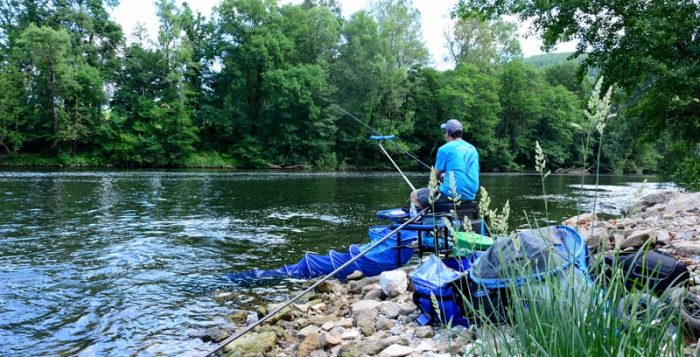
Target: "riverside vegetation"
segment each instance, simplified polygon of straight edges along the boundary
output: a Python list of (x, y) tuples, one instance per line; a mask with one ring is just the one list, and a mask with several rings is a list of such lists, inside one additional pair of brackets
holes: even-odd
[[(698, 14), (698, 2), (680, 1), (643, 3), (634, 11), (620, 11), (635, 2), (608, 0), (597, 3), (624, 24), (625, 31), (611, 29), (601, 32), (617, 36), (612, 42), (570, 22), (569, 15), (512, 2), (507, 10), (487, 1), (460, 1), (454, 12), (455, 22), (445, 30), (445, 41), (454, 70), (432, 69), (420, 29), (420, 15), (409, 0), (380, 0), (344, 19), (335, 0), (305, 0), (298, 4), (282, 5), (273, 0), (222, 0), (209, 19), (172, 0), (155, 1), (160, 27), (157, 36), (150, 39), (143, 26), (126, 35), (108, 12), (118, 1), (45, 0), (9, 0), (0, 5), (0, 164), (21, 166), (226, 167), (248, 168), (293, 167), (320, 169), (376, 168), (386, 165), (360, 125), (344, 117), (341, 106), (384, 134), (398, 134), (402, 146), (426, 161), (432, 160), (438, 144), (437, 125), (452, 117), (465, 123), (465, 138), (479, 148), (483, 170), (502, 171), (532, 169), (534, 155), (529, 148), (535, 138), (546, 149), (552, 170), (576, 167), (591, 155), (581, 149), (587, 137), (582, 124), (586, 96), (600, 72), (621, 88), (612, 95), (618, 116), (607, 119), (610, 140), (598, 148), (602, 172), (661, 172), (686, 187), (697, 188), (700, 171), (697, 148), (699, 103), (697, 78)], [(523, 59), (516, 35), (516, 26), (496, 16), (508, 11), (536, 17), (535, 27), (543, 32), (546, 47), (575, 34), (594, 50), (571, 60), (560, 55)], [(547, 5), (593, 11), (577, 1), (558, 0)]]

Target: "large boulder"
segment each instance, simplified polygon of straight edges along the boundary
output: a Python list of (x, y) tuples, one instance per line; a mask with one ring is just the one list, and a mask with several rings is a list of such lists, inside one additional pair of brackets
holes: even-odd
[(391, 271), (382, 272), (379, 279), (379, 284), (384, 295), (391, 297), (395, 297), (400, 295), (406, 292), (408, 287), (408, 283), (407, 276), (406, 272), (402, 270), (395, 270)]

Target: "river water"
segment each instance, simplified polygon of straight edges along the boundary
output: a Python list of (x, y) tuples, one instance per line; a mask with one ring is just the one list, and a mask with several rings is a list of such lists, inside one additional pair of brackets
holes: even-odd
[[(224, 274), (253, 268), (272, 268), (297, 261), (306, 251), (345, 250), (350, 244), (367, 242), (367, 227), (381, 223), (373, 216), (376, 210), (407, 205), (408, 187), (395, 173), (305, 173), (202, 171), (6, 171), (0, 173), (0, 354), (9, 356), (50, 355), (112, 356), (117, 355), (198, 355), (215, 346), (187, 336), (188, 330), (228, 325), (225, 316), (237, 308), (261, 300), (276, 300), (301, 286), (299, 282), (233, 288)], [(579, 176), (548, 176), (546, 185), (550, 221), (560, 221), (580, 210), (591, 211), (596, 195), (597, 210), (614, 216), (646, 179), (644, 194), (670, 187), (655, 177), (602, 176), (597, 191), (592, 177), (582, 186)], [(526, 227), (525, 211), (531, 222), (545, 217), (540, 177), (535, 175), (483, 175), (481, 181), (492, 197), (492, 208), (511, 200), (511, 228)], [(219, 291), (234, 291), (235, 298), (225, 302), (212, 298)], [(426, 175), (410, 174), (414, 182), (427, 182)]]

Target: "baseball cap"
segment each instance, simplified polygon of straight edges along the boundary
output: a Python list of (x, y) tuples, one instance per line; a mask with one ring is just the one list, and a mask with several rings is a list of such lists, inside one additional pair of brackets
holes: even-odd
[(445, 123), (441, 124), (441, 126), (440, 126), (442, 130), (447, 132), (452, 133), (459, 131), (463, 131), (463, 125), (458, 120), (454, 119), (450, 119)]

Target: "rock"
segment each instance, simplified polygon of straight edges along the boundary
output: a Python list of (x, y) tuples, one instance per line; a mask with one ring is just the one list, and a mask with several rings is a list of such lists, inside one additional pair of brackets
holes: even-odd
[(435, 351), (435, 347), (432, 339), (424, 339), (426, 340), (422, 340), (418, 346), (416, 346), (414, 350), (418, 352), (422, 352)]
[(297, 322), (280, 320), (276, 322), (275, 325), (279, 326), (285, 330), (294, 330), (296, 331), (299, 327), (300, 326), (296, 323)]
[[(268, 321), (270, 324), (274, 324), (276, 322), (280, 320), (290, 321), (292, 318), (292, 309), (288, 306), (287, 306), (280, 311), (269, 319)], [(271, 312), (271, 311), (275, 311), (278, 307), (282, 306), (282, 302), (278, 304), (272, 304), (267, 307), (267, 310)]]
[(363, 355), (375, 355), (387, 347), (381, 340), (382, 339), (372, 336), (374, 337), (367, 338), (362, 344), (362, 349)]
[(416, 310), (416, 306), (412, 303), (405, 303), (400, 305), (400, 315), (408, 315), (415, 312)]
[(415, 332), (416, 337), (421, 338), (426, 338), (433, 337), (434, 333), (433, 328), (430, 326), (417, 326)]
[(215, 328), (210, 328), (206, 330), (206, 333), (207, 339), (217, 343), (224, 340), (230, 336), (230, 332), (220, 328), (214, 327)]
[(294, 321), (296, 323), (297, 327), (297, 328), (301, 328), (305, 327), (310, 324), (309, 323), (308, 319), (301, 317), (303, 318), (299, 318)]
[(395, 270), (391, 271), (385, 271), (380, 274), (379, 283), (382, 291), (386, 296), (391, 297), (395, 297), (400, 295), (406, 292), (408, 286), (407, 275), (405, 271), (399, 270)]
[(231, 353), (234, 355), (255, 354), (262, 354), (276, 347), (277, 343), (277, 334), (271, 331), (259, 333), (252, 333), (244, 335), (224, 348), (224, 351)]
[(581, 235), (586, 243), (587, 247), (596, 248), (600, 247), (601, 242), (608, 237), (607, 223), (597, 221), (590, 226), (588, 230), (582, 230)]
[(312, 334), (316, 334), (317, 335), (321, 332), (319, 327), (318, 327), (314, 325), (309, 325), (298, 331), (297, 335), (301, 338), (305, 338)]
[(327, 322), (332, 321), (334, 321), (338, 318), (334, 315), (315, 315), (309, 317), (309, 323), (320, 327), (321, 326)]
[(399, 357), (406, 356), (414, 352), (414, 349), (410, 347), (399, 345), (390, 345), (390, 346), (383, 350), (379, 355), (379, 356), (386, 357)]
[(351, 305), (351, 310), (354, 316), (358, 311), (367, 310), (373, 310), (377, 308), (381, 303), (375, 300), (360, 300)]
[(648, 240), (654, 241), (656, 237), (656, 233), (650, 229), (646, 229), (642, 230), (637, 230), (633, 231), (628, 235), (626, 236), (625, 240), (621, 245), (621, 249), (632, 248), (637, 248), (642, 246)]
[(642, 208), (646, 207), (650, 207), (657, 204), (667, 203), (674, 198), (678, 197), (679, 193), (680, 192), (668, 190), (648, 195), (639, 200), (639, 204)]
[(337, 334), (331, 333), (321, 333), (319, 337), (319, 341), (321, 346), (325, 348), (325, 347), (334, 346), (340, 344), (342, 340), (341, 336)]
[(237, 299), (237, 295), (233, 292), (227, 291), (221, 291), (217, 290), (212, 294), (212, 298), (216, 301), (222, 303), (220, 302), (225, 302)]
[(385, 330), (391, 330), (394, 326), (395, 323), (394, 320), (389, 319), (383, 316), (379, 316), (376, 320), (375, 322), (375, 326), (376, 330), (382, 331)]
[(578, 223), (578, 226), (583, 226), (588, 224), (595, 220), (597, 220), (597, 216), (596, 216), (591, 213), (586, 213), (580, 215), (569, 218), (563, 222), (561, 223), (564, 225), (576, 228)]
[(319, 303), (312, 306), (311, 307), (312, 310), (319, 313), (326, 309), (326, 306), (328, 306), (324, 303)]
[(313, 351), (310, 355), (310, 357), (328, 357), (328, 355), (325, 351), (321, 350), (315, 350), (317, 351)]
[(354, 320), (351, 318), (343, 318), (335, 323), (335, 326), (345, 328), (351, 328), (354, 324)]
[(390, 330), (391, 335), (397, 336), (402, 334), (404, 330), (402, 326), (400, 325), (394, 325)]
[(676, 253), (686, 254), (687, 255), (700, 255), (700, 241), (686, 241), (676, 240), (671, 243), (671, 247), (675, 248)]
[(352, 342), (354, 343), (350, 343), (346, 344), (339, 348), (337, 355), (339, 357), (353, 357), (362, 356), (362, 347), (360, 343)]
[(360, 280), (352, 281), (348, 282), (348, 289), (350, 293), (360, 293), (363, 287), (372, 283), (367, 279), (362, 279)]
[(670, 233), (666, 230), (660, 230), (656, 231), (656, 239), (658, 243), (661, 243), (666, 245), (670, 244), (671, 238)]
[(301, 342), (297, 351), (297, 357), (306, 357), (310, 355), (313, 351), (317, 349), (321, 346), (319, 340), (319, 335), (315, 333), (311, 333)]
[(364, 294), (365, 294), (373, 290), (377, 290), (380, 289), (380, 285), (377, 283), (373, 283), (366, 285), (363, 288), (362, 286), (361, 293)]
[(257, 312), (250, 312), (247, 317), (246, 320), (246, 325), (250, 325), (256, 323), (258, 320), (258, 316)]
[(326, 321), (321, 327), (321, 329), (325, 331), (330, 331), (334, 326), (335, 328), (335, 322), (333, 321)]
[(359, 280), (363, 278), (364, 276), (364, 274), (359, 270), (355, 270), (355, 271), (346, 277), (346, 278), (348, 281)]
[(383, 342), (384, 343), (388, 346), (389, 345), (399, 345), (408, 346), (409, 344), (408, 339), (407, 341), (406, 337), (402, 336), (398, 335), (400, 336), (391, 336), (384, 339)]
[(309, 305), (307, 304), (292, 304), (292, 306), (298, 310), (303, 313), (307, 313), (309, 309)]
[(700, 209), (700, 192), (693, 193), (678, 194), (670, 199), (666, 204), (666, 211), (671, 213), (683, 211), (684, 212), (698, 212)]
[(240, 310), (228, 315), (229, 319), (234, 322), (242, 322), (246, 320), (249, 312), (244, 310)]
[(372, 290), (366, 293), (363, 298), (365, 300), (371, 300), (382, 301), (384, 295), (380, 288), (375, 290)]
[(378, 313), (375, 309), (366, 309), (364, 310), (360, 310), (355, 313), (356, 326), (362, 331), (365, 336), (370, 336), (375, 333), (374, 320), (377, 317)]
[(381, 313), (385, 316), (390, 319), (395, 319), (401, 312), (401, 306), (398, 304), (394, 302), (388, 301), (390, 302), (386, 302), (382, 303), (379, 308)]
[(352, 340), (357, 338), (360, 337), (360, 333), (359, 330), (355, 329), (351, 329), (346, 331), (341, 335), (341, 339), (344, 340)]
[(315, 290), (320, 293), (328, 293), (339, 294), (344, 292), (345, 288), (339, 283), (335, 281), (325, 281), (318, 286), (317, 286)]
[(204, 329), (191, 329), (187, 331), (187, 334), (189, 338), (197, 338), (204, 339), (202, 340), (208, 339), (207, 331)]
[(292, 330), (285, 330), (282, 335), (283, 338), (285, 342), (290, 343), (296, 342), (296, 333)]

